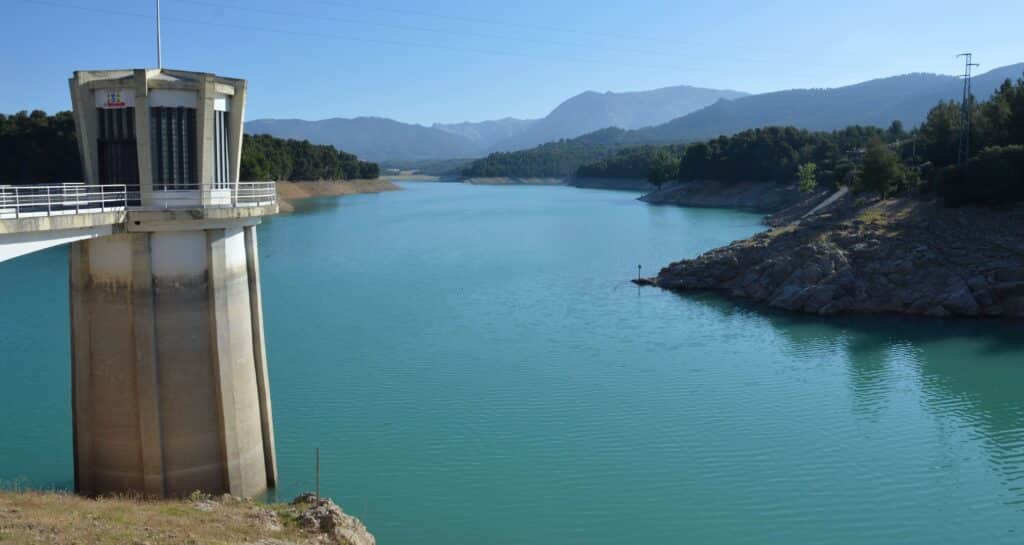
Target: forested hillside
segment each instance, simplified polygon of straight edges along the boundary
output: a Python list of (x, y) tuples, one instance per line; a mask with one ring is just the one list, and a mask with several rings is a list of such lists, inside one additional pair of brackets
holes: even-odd
[(1002, 204), (1024, 200), (1024, 82), (1023, 78), (1014, 83), (1007, 79), (987, 100), (971, 102), (971, 159), (965, 164), (960, 159), (960, 130), (963, 111), (960, 104), (944, 100), (930, 110), (921, 126), (906, 133), (900, 121), (893, 122), (888, 129), (854, 126), (832, 132), (812, 132), (791, 127), (772, 127), (752, 130), (689, 145), (644, 146), (624, 149), (603, 159), (579, 168), (576, 175), (583, 177), (646, 178), (655, 183), (671, 180), (686, 181), (708, 180), (721, 182), (770, 181), (788, 184), (800, 180), (813, 186), (853, 185), (855, 189), (891, 195), (924, 183), (924, 190), (936, 191), (952, 205), (968, 203)]
[[(20, 112), (9, 116), (0, 113), (0, 184), (54, 183), (75, 182), (83, 180), (72, 112), (59, 112), (53, 115), (38, 111)], [(247, 135), (244, 140), (241, 173), (241, 180), (336, 180), (379, 177), (379, 169), (376, 164), (361, 161), (354, 155), (339, 151), (330, 146), (317, 146), (304, 141), (284, 140), (264, 135), (252, 137)]]
[(463, 175), (470, 177), (563, 177), (574, 175), (580, 166), (601, 160), (627, 144), (622, 138), (629, 132), (621, 129), (611, 128), (592, 133), (570, 140), (563, 140), (542, 145), (529, 150), (494, 153), (482, 159), (475, 161), (463, 170)]

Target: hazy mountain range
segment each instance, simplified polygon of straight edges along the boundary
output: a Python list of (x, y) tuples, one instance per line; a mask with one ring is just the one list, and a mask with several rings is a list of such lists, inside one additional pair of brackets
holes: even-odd
[(491, 152), (525, 149), (551, 141), (575, 137), (610, 126), (634, 129), (666, 122), (714, 103), (718, 100), (746, 96), (742, 92), (679, 86), (641, 92), (607, 93), (586, 92), (566, 100), (544, 118), (535, 120), (505, 119), (475, 123), (438, 124), (428, 127), (381, 118), (363, 117), (352, 119), (335, 118), (317, 121), (290, 119), (263, 119), (246, 122), (246, 132), (250, 134), (268, 134), (284, 138), (307, 139), (314, 143), (329, 144), (372, 161), (401, 161), (481, 156)]
[[(942, 75), (916, 73), (873, 80), (859, 84), (829, 89), (800, 89), (753, 95), (732, 100), (724, 100), (661, 125), (635, 131), (627, 137), (642, 142), (674, 142), (702, 140), (757, 127), (790, 125), (810, 130), (832, 130), (854, 125), (888, 126), (895, 120), (899, 120), (908, 128), (918, 125), (925, 119), (929, 110), (942, 100), (961, 101), (963, 84), (959, 77)], [(1024, 62), (995, 69), (973, 78), (973, 94), (980, 99), (989, 97), (1006, 79), (1016, 80), (1024, 76)]]
[[(693, 141), (731, 134), (746, 129), (774, 125), (790, 125), (811, 130), (832, 130), (855, 124), (885, 126), (898, 119), (908, 128), (919, 124), (939, 100), (960, 100), (963, 85), (959, 77), (916, 73), (873, 80), (853, 85), (827, 89), (799, 89), (752, 95), (734, 91), (682, 86), (640, 92), (610, 93), (585, 92), (562, 103), (547, 116), (536, 120), (505, 119), (475, 123), (438, 124), (428, 127), (379, 118), (331, 119), (316, 121), (262, 119), (245, 124), (249, 134), (271, 134), (279, 137), (305, 139), (321, 144), (330, 144), (368, 160), (398, 162), (405, 161), (479, 157), (492, 152), (521, 150), (562, 139), (571, 139), (614, 126), (624, 130), (599, 132), (588, 139), (614, 139), (617, 145)], [(974, 78), (974, 95), (987, 98), (1006, 78), (1015, 79), (1024, 76), (1024, 63), (994, 69)]]

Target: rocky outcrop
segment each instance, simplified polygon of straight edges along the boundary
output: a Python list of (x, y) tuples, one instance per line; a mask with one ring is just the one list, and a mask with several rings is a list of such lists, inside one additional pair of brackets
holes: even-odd
[(376, 545), (375, 538), (358, 518), (344, 513), (341, 508), (328, 498), (318, 498), (314, 495), (306, 493), (293, 500), (293, 505), (303, 506), (306, 508), (298, 514), (297, 520), (300, 526), (308, 531), (323, 534), (332, 538), (334, 542), (340, 545)]
[(825, 315), (841, 313), (898, 313), (941, 317), (962, 316), (1024, 317), (1024, 209), (998, 211), (978, 208), (947, 209), (933, 202), (910, 199), (863, 203), (848, 195), (806, 217), (692, 259), (671, 264), (645, 283), (677, 291), (714, 290), (790, 310)]

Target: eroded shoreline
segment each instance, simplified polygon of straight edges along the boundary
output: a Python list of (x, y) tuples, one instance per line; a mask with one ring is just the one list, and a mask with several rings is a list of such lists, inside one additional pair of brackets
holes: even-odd
[(378, 193), (401, 190), (400, 186), (385, 178), (370, 180), (320, 181), (293, 181), (277, 183), (277, 190), (280, 212), (284, 214), (295, 212), (293, 202), (310, 198), (343, 196), (348, 195)]

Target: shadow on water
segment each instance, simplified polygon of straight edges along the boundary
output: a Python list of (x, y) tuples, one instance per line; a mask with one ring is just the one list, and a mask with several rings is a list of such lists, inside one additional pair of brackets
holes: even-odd
[(681, 298), (698, 303), (724, 316), (730, 317), (743, 315), (767, 319), (778, 332), (795, 344), (844, 336), (849, 338), (853, 352), (867, 351), (896, 343), (907, 342), (922, 345), (954, 339), (969, 339), (979, 342), (984, 355), (1017, 354), (1024, 353), (1024, 321), (980, 318), (976, 319), (956, 319), (893, 315), (846, 315), (825, 317), (781, 310), (765, 305), (731, 298), (719, 294), (705, 293), (675, 294)]
[[(327, 213), (339, 209), (342, 205), (342, 199), (335, 197), (319, 197), (315, 198), (306, 199), (290, 202), (294, 208), (293, 214), (306, 214)], [(274, 221), (274, 218), (268, 218), (264, 221)]]
[(979, 439), (989, 460), (1013, 498), (1009, 503), (1024, 507), (1024, 399), (1024, 321), (992, 319), (946, 319), (889, 315), (864, 315), (824, 317), (795, 313), (737, 300), (713, 293), (679, 294), (678, 296), (728, 318), (743, 318), (764, 322), (793, 350), (822, 345), (839, 348), (847, 362), (855, 412), (868, 417), (878, 416), (898, 380), (897, 375), (911, 374), (924, 409), (945, 428), (962, 430)]

